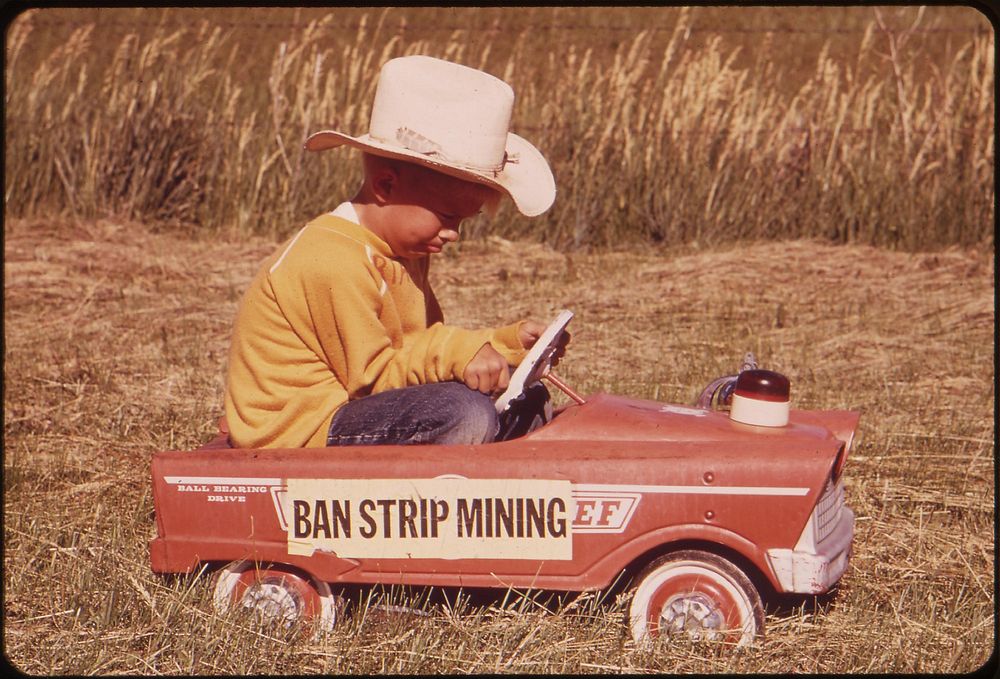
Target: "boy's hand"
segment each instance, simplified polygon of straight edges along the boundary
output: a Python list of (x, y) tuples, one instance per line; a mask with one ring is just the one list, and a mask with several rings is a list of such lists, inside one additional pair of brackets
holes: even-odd
[(544, 331), (546, 327), (546, 325), (537, 321), (528, 319), (518, 327), (518, 338), (523, 348), (530, 349), (535, 343)]
[[(519, 340), (525, 349), (530, 349), (545, 330), (547, 326), (544, 324), (534, 320), (526, 320), (520, 327), (518, 331)], [(551, 365), (556, 365), (565, 352), (566, 347), (570, 340), (570, 333), (564, 330), (560, 336), (558, 344), (552, 360)]]
[(489, 344), (484, 344), (465, 368), (463, 375), (463, 381), (469, 388), (477, 390), (485, 394), (503, 391), (508, 385), (510, 377), (510, 370), (506, 359)]

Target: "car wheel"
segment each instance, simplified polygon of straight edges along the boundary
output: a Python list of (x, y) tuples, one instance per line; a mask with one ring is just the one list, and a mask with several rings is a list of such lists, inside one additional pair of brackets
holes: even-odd
[(744, 573), (729, 561), (712, 553), (696, 550), (684, 550), (658, 557), (638, 575), (629, 611), (630, 624), (633, 640), (641, 644), (662, 636), (686, 635), (690, 639), (725, 640), (741, 646), (751, 643), (755, 636), (763, 634), (764, 615), (760, 597), (756, 589)]
[(343, 611), (343, 598), (333, 595), (328, 584), (303, 575), (290, 567), (278, 564), (258, 564), (248, 561), (232, 562), (220, 570), (216, 576), (213, 600), (214, 609), (220, 614), (226, 614), (235, 608), (251, 609), (263, 622), (288, 627), (299, 622), (316, 623), (318, 632), (328, 632), (333, 629)]

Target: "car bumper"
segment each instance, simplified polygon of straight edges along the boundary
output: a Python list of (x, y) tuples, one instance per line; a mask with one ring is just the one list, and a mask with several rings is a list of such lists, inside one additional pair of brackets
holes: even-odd
[(815, 552), (786, 549), (771, 549), (767, 551), (768, 561), (783, 592), (815, 594), (826, 592), (837, 582), (846, 570), (850, 555), (854, 529), (854, 513), (845, 505), (841, 510), (840, 519), (834, 531), (821, 542)]

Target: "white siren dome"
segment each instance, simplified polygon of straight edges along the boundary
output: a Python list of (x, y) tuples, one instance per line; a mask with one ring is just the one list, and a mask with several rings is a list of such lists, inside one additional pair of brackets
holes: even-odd
[(736, 381), (731, 404), (730, 419), (741, 423), (760, 426), (779, 427), (787, 425), (790, 411), (790, 384), (788, 378), (776, 372), (762, 369), (753, 369), (741, 372)]

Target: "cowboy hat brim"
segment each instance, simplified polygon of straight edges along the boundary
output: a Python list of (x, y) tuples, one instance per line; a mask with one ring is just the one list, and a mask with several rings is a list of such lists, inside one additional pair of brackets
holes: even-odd
[(531, 217), (544, 213), (554, 202), (556, 191), (555, 182), (550, 167), (542, 154), (529, 142), (516, 134), (508, 132), (506, 147), (508, 160), (499, 172), (483, 171), (453, 165), (429, 155), (379, 141), (366, 134), (356, 137), (330, 130), (324, 130), (310, 135), (303, 146), (308, 151), (320, 151), (346, 145), (377, 155), (416, 163), (451, 176), (481, 184), (497, 189), (508, 195), (522, 214)]

